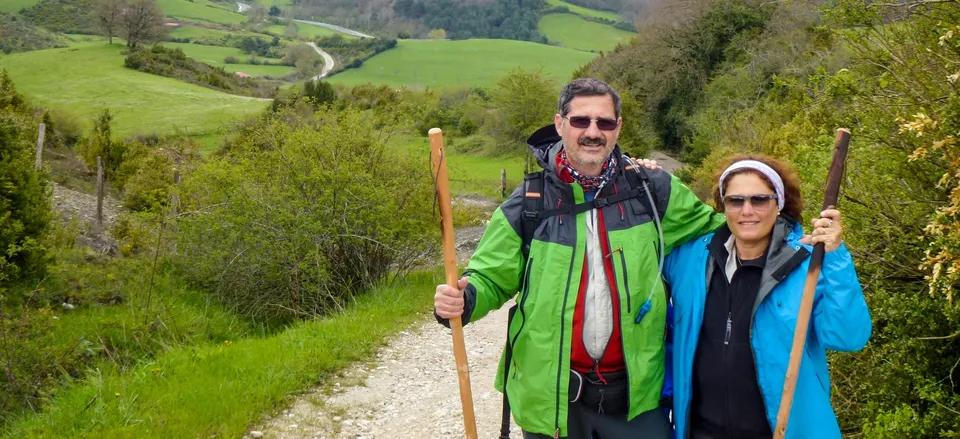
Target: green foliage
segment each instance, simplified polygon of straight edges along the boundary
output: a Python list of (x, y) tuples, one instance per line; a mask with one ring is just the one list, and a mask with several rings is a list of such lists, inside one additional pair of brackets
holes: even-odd
[(557, 110), (557, 84), (542, 75), (542, 71), (526, 71), (518, 68), (499, 81), (492, 93), (492, 100), (496, 113), (485, 129), (496, 138), (501, 148), (501, 152), (526, 152), (526, 138), (537, 129), (552, 122)]
[(252, 78), (243, 78), (220, 67), (212, 67), (206, 64), (188, 58), (180, 48), (169, 49), (159, 45), (155, 45), (148, 50), (132, 50), (123, 62), (125, 67), (148, 73), (175, 78), (208, 88), (237, 95), (265, 98), (272, 98), (276, 92), (276, 88), (271, 84)]
[[(642, 113), (647, 116), (639, 120), (625, 120), (623, 124), (638, 124), (637, 131), (653, 131), (657, 135), (655, 147), (663, 147), (678, 152), (683, 152), (692, 133), (689, 118), (701, 104), (704, 97), (704, 89), (711, 75), (729, 61), (733, 54), (728, 50), (741, 34), (750, 34), (763, 27), (769, 19), (769, 7), (754, 5), (745, 0), (718, 0), (708, 2), (701, 12), (683, 26), (676, 27), (669, 21), (645, 29), (632, 44), (620, 48), (595, 61), (586, 69), (576, 74), (583, 76), (595, 76), (620, 85), (620, 95), (630, 95), (643, 106)], [(643, 63), (637, 64), (637, 59), (644, 59)]]
[(0, 285), (0, 301), (4, 296), (3, 286), (7, 281), (38, 278), (44, 274), (48, 260), (48, 254), (43, 242), (52, 218), (50, 203), (50, 188), (46, 171), (34, 169), (36, 138), (40, 121), (35, 117), (23, 98), (17, 91), (7, 72), (3, 70), (0, 74), (0, 213)]
[(58, 36), (44, 29), (32, 25), (24, 20), (20, 19), (16, 16), (4, 13), (0, 13), (0, 33), (3, 37), (0, 40), (0, 51), (6, 54), (14, 52), (20, 52), (66, 46)]
[(498, 0), (488, 5), (480, 5), (456, 2), (449, 0), (399, 0), (394, 3), (393, 10), (398, 16), (422, 20), (428, 29), (444, 29), (447, 37), (454, 39), (485, 38), (522, 40), (546, 43), (546, 38), (537, 32), (536, 25), (539, 18), (538, 11), (545, 6), (544, 0)]
[(35, 25), (54, 32), (88, 34), (96, 34), (95, 22), (89, 17), (94, 5), (94, 0), (40, 0), (37, 4), (21, 10), (19, 14), (29, 22)]
[(304, 112), (292, 107), (246, 128), (220, 159), (207, 163), (183, 181), (182, 192), (185, 213), (179, 224), (178, 248), (187, 263), (182, 267), (192, 280), (207, 287), (226, 305), (257, 321), (266, 323), (304, 318), (341, 309), (350, 300), (395, 271), (408, 269), (436, 245), (432, 208), (432, 179), (420, 160), (392, 154), (385, 148), (385, 134), (393, 130), (394, 123), (381, 124), (393, 111), (381, 102), (377, 107), (382, 116), (351, 108), (336, 111)]

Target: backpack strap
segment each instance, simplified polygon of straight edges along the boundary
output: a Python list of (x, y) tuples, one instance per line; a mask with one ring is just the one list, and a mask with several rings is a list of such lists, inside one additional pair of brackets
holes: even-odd
[(530, 248), (533, 236), (542, 219), (545, 218), (542, 214), (544, 201), (543, 190), (544, 171), (540, 171), (526, 174), (524, 180), (524, 188), (522, 209), (521, 228), (522, 250), (525, 261), (529, 255)]

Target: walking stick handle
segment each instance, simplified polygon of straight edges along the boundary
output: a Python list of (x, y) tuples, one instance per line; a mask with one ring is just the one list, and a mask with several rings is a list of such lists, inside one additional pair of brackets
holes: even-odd
[[(441, 217), (441, 226), (446, 283), (454, 288), (458, 288), (458, 275), (454, 233), (452, 216), (451, 199), (446, 163), (446, 152), (443, 145), (443, 135), (440, 128), (431, 128), (428, 133), (431, 147), (431, 157), (433, 172), (435, 178), (438, 203)], [(469, 374), (469, 368), (465, 346), (461, 318), (456, 317), (449, 320), (453, 338), (455, 360), (457, 368), (466, 437), (470, 439), (477, 439), (476, 424), (475, 420)]]
[[(809, 325), (816, 288), (821, 269), (825, 250), (823, 243), (818, 243), (814, 247), (804, 287), (803, 294), (796, 324), (794, 337), (774, 434), (774, 439), (784, 439), (795, 393), (796, 384)], [(851, 132), (841, 127), (836, 133), (833, 158), (828, 175), (823, 206), (823, 210), (835, 207), (838, 201), (839, 191)]]

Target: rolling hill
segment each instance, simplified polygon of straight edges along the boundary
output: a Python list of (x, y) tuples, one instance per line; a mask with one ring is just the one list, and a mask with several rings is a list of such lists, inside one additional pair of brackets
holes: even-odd
[(594, 57), (592, 53), (522, 41), (473, 39), (453, 41), (399, 40), (396, 48), (382, 53), (370, 59), (359, 68), (345, 71), (330, 78), (329, 82), (350, 85), (366, 83), (381, 83), (393, 86), (419, 88), (456, 85), (489, 86), (514, 68), (539, 69), (557, 81), (567, 81), (574, 70)]
[(566, 13), (557, 13), (555, 14), (548, 14), (541, 18), (538, 24), (538, 30), (552, 42), (557, 42), (568, 48), (587, 51), (610, 51), (620, 43), (627, 43), (636, 33), (625, 31), (606, 24), (586, 20), (578, 15)]
[(104, 108), (109, 107), (115, 115), (114, 132), (120, 136), (142, 133), (168, 134), (178, 130), (197, 135), (215, 134), (232, 123), (262, 110), (269, 104), (269, 100), (244, 97), (222, 93), (173, 79), (135, 71), (123, 66), (122, 46), (88, 42), (76, 44), (69, 48), (35, 51), (0, 57), (0, 69), (6, 69), (20, 91), (45, 106), (64, 108), (82, 118), (86, 124)]

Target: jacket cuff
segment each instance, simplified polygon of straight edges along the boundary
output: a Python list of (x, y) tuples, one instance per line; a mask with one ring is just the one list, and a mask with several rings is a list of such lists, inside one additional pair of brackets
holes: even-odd
[(824, 265), (831, 263), (840, 262), (844, 262), (852, 260), (852, 257), (849, 252), (845, 244), (841, 242), (840, 246), (836, 250), (829, 252), (824, 252)]
[[(461, 317), (462, 325), (466, 326), (469, 322), (476, 307), (476, 287), (472, 284), (468, 284), (468, 285), (464, 292), (464, 311)], [(434, 308), (434, 316), (438, 323), (450, 329), (450, 324), (449, 319), (442, 318), (437, 314)]]

